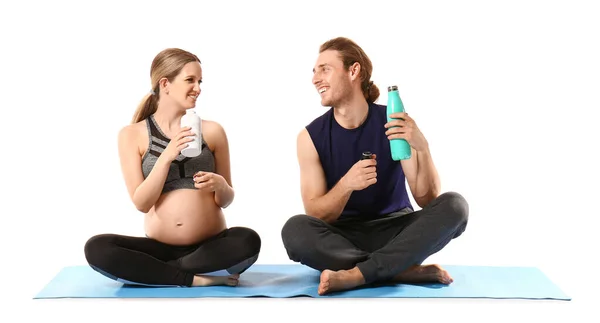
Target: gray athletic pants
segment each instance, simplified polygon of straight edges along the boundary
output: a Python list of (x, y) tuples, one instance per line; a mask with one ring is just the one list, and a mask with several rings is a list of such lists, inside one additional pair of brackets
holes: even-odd
[(459, 193), (448, 192), (441, 195), (421, 210), (414, 212), (409, 208), (383, 216), (365, 216), (343, 219), (329, 224), (317, 218), (302, 214), (291, 217), (282, 228), (282, 240), (290, 259), (320, 271), (327, 269), (332, 270), (347, 270), (357, 266), (367, 283), (387, 281), (414, 265), (420, 265), (426, 258), (444, 248), (450, 241), (463, 233), (467, 225), (469, 209), (466, 201)]

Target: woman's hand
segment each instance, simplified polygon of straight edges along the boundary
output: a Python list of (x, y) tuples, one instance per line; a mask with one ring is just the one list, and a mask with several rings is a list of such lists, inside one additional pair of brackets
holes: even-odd
[(226, 187), (228, 185), (225, 179), (220, 175), (216, 173), (200, 171), (195, 174), (193, 178), (195, 184), (194, 186), (198, 189), (202, 191), (212, 192), (219, 191)]
[(184, 148), (188, 147), (189, 143), (195, 139), (195, 134), (191, 131), (191, 127), (183, 127), (180, 131), (169, 143), (161, 155), (165, 157), (170, 162), (174, 161), (180, 153)]

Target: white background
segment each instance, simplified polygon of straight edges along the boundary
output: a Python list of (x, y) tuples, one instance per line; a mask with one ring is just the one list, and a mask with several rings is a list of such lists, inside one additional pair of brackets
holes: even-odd
[[(2, 278), (0, 306), (23, 317), (59, 318), (63, 321), (101, 321), (111, 318), (130, 321), (266, 319), (266, 315), (283, 309), (280, 320), (310, 322), (317, 320), (378, 320), (435, 319), (470, 321), (569, 317), (589, 311), (597, 279), (598, 147), (595, 115), (600, 107), (599, 13), (594, 1), (369, 1), (278, 2), (146, 1), (138, 3), (39, 1), (4, 1), (0, 7), (0, 66), (2, 158), (0, 170), (2, 178)], [(538, 266), (572, 298), (571, 302), (542, 301), (378, 299), (356, 300), (267, 299), (209, 300), (30, 300), (64, 266), (85, 264), (83, 245), (90, 236), (107, 232), (143, 236), (142, 217), (130, 202), (120, 172), (117, 151), (117, 132), (129, 122), (139, 101), (150, 90), (149, 67), (154, 56), (165, 47), (179, 47), (197, 54), (202, 60), (204, 82), (197, 109), (202, 117), (220, 122), (229, 134), (236, 201), (225, 211), (229, 226), (241, 225), (253, 228), (262, 236), (263, 248), (258, 263), (289, 263), (280, 238), (280, 228), (289, 217), (302, 211), (295, 147), (296, 135), (306, 124), (326, 111), (310, 81), (320, 43), (337, 36), (346, 36), (360, 44), (375, 64), (372, 79), (382, 92), (379, 103), (386, 103), (386, 86), (397, 83), (406, 108), (426, 135), (441, 177), (443, 191), (459, 191), (471, 203), (468, 231), (426, 262), (463, 265)], [(21, 310), (11, 304), (23, 303)]]

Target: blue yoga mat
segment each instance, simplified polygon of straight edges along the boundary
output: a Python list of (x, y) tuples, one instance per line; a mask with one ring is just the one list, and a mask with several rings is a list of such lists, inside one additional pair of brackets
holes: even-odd
[(240, 276), (239, 285), (235, 287), (223, 286), (199, 287), (147, 287), (123, 284), (108, 278), (94, 271), (88, 266), (73, 266), (64, 268), (33, 298), (37, 299), (54, 298), (180, 298), (261, 297), (284, 298), (294, 297), (355, 298), (491, 298), (572, 300), (564, 293), (538, 269), (534, 267), (447, 266), (443, 266), (455, 280), (452, 284), (446, 285), (433, 283), (423, 284), (393, 284), (372, 286), (320, 296), (317, 292), (320, 272), (298, 264), (274, 265), (255, 264)]

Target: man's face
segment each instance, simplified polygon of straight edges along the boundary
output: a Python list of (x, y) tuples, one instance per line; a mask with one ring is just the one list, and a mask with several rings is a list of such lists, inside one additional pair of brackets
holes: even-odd
[(319, 55), (313, 71), (314, 74), (312, 80), (321, 98), (321, 104), (324, 106), (328, 106), (332, 107), (337, 105), (344, 100), (350, 97), (351, 91), (351, 76), (349, 71), (345, 69), (339, 53), (333, 50), (328, 50), (323, 52)]

